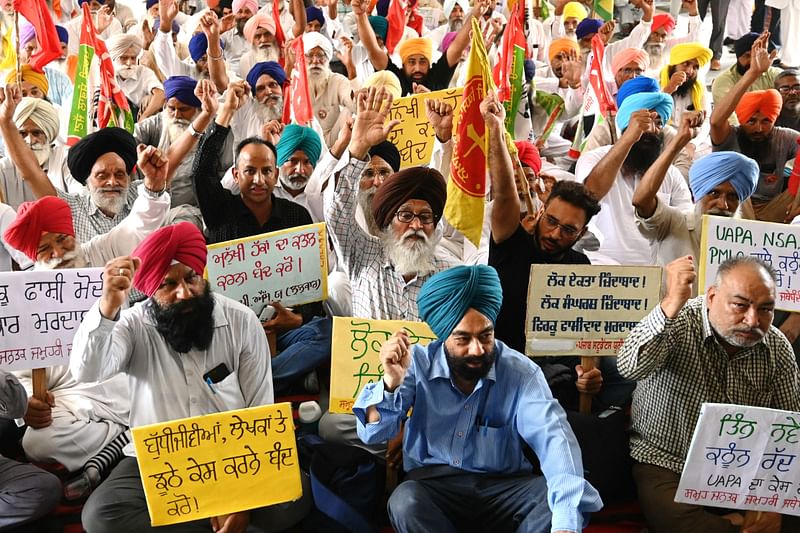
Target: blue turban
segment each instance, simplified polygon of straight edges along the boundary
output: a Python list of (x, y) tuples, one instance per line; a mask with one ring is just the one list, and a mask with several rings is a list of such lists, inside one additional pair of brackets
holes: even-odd
[(377, 37), (381, 38), (385, 42), (387, 37), (388, 31), (388, 21), (385, 17), (377, 16), (369, 16), (368, 18), (370, 25)]
[(276, 147), (277, 155), (277, 165), (280, 166), (288, 160), (295, 151), (300, 150), (304, 152), (311, 162), (314, 167), (320, 156), (322, 148), (320, 137), (312, 128), (302, 126), (295, 124), (289, 124), (284, 128), (279, 141)]
[(619, 108), (616, 117), (616, 123), (618, 128), (624, 131), (628, 126), (632, 113), (643, 109), (656, 111), (661, 118), (662, 124), (666, 124), (672, 115), (674, 103), (671, 96), (660, 92), (655, 93), (638, 93), (627, 97)]
[[(78, 6), (82, 6), (82, 5), (91, 0), (78, 0)], [(98, 0), (98, 1), (101, 5), (105, 5), (106, 1), (107, 0)]]
[(314, 6), (306, 7), (307, 24), (314, 20), (318, 21), (321, 25), (325, 25), (325, 20), (324, 15), (321, 9)]
[(709, 154), (695, 161), (689, 169), (689, 183), (695, 202), (698, 202), (712, 190), (719, 185), (729, 180), (736, 192), (741, 203), (752, 195), (756, 188), (760, 173), (758, 164), (748, 157), (734, 151), (722, 151)]
[(576, 29), (576, 35), (579, 40), (584, 38), (593, 33), (597, 33), (603, 24), (603, 21), (597, 19), (587, 18), (579, 23)]
[[(160, 20), (157, 16), (153, 21), (153, 25), (152, 30), (153, 32), (157, 31), (160, 27)], [(172, 29), (172, 33), (176, 33), (180, 32), (180, 26), (177, 21), (173, 21), (171, 31)]]
[[(193, 61), (197, 62), (203, 55), (207, 54), (208, 46), (208, 41), (206, 35), (200, 32), (193, 35), (188, 44), (189, 51)], [(223, 50), (224, 48), (222, 41), (220, 41), (220, 46)]]
[(494, 325), (502, 303), (502, 289), (499, 278), (494, 268), (484, 265), (473, 266), (458, 266), (437, 273), (424, 283), (417, 297), (418, 310), (421, 317), (441, 340), (447, 339), (470, 307), (485, 315)]
[(660, 92), (660, 87), (658, 81), (653, 78), (643, 76), (639, 76), (626, 81), (625, 81), (619, 89), (616, 98), (616, 103), (618, 108), (622, 105), (623, 101), (630, 95), (642, 93), (655, 93)]
[(529, 59), (525, 59), (523, 64), (525, 79), (526, 82), (530, 82), (535, 76), (536, 67), (534, 61)]
[(379, 16), (387, 17), (390, 1), (391, 0), (377, 0), (376, 7), (376, 11)]
[(286, 75), (284, 70), (279, 63), (272, 61), (258, 62), (251, 68), (246, 77), (246, 81), (251, 87), (253, 97), (256, 93), (256, 85), (259, 78), (265, 74), (271, 77), (282, 87), (286, 80)]
[(155, 5), (160, 1), (158, 0), (146, 0), (146, 9), (150, 10), (149, 9), (153, 6)]
[(173, 76), (166, 79), (163, 83), (165, 94), (167, 100), (174, 97), (180, 102), (193, 107), (199, 108), (203, 105), (194, 93), (197, 83), (196, 79), (186, 76)]
[(67, 30), (63, 27), (59, 25), (55, 26), (59, 41), (61, 43), (69, 44), (69, 34)]

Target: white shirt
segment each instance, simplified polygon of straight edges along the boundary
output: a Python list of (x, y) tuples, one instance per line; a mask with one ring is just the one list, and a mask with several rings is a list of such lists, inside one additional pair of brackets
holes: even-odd
[(223, 45), (223, 53), (224, 59), (227, 64), (227, 69), (234, 72), (238, 71), (239, 62), (242, 56), (253, 47), (242, 35), (238, 33), (235, 27), (221, 34), (220, 38)]
[[(0, 265), (0, 272), (8, 272), (12, 270), (12, 260), (16, 261), (20, 268), (25, 270), (31, 267), (32, 263), (29, 258), (9, 245), (0, 237)], [(6, 229), (16, 217), (16, 213), (14, 209), (6, 204), (0, 202), (0, 236), (4, 234)]]
[[(61, 25), (67, 30), (69, 39), (68, 48), (69, 55), (78, 53), (80, 45), (81, 28), (83, 21), (83, 15), (79, 8), (79, 15), (73, 19)], [(119, 21), (114, 17), (109, 26), (99, 36), (106, 41), (109, 37), (123, 33), (123, 28)], [(95, 27), (97, 27), (96, 20), (95, 21)]]
[(150, 95), (154, 89), (161, 89), (163, 92), (163, 86), (151, 69), (141, 65), (136, 65), (132, 77), (124, 79), (117, 73), (116, 80), (126, 97), (136, 105), (141, 107), (141, 103), (144, 98)]

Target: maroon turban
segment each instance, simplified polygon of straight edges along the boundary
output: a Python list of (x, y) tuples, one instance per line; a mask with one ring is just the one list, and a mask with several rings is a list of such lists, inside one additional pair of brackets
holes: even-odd
[(515, 145), (518, 151), (518, 156), (521, 164), (532, 169), (537, 176), (541, 170), (542, 162), (539, 151), (533, 143), (529, 141), (515, 141)]
[(72, 215), (69, 205), (62, 199), (56, 196), (47, 196), (33, 202), (24, 202), (19, 206), (17, 216), (7, 228), (3, 236), (4, 240), (10, 245), (23, 253), (32, 260), (36, 261), (38, 250), (43, 233), (54, 233), (75, 236)]
[(200, 230), (194, 225), (188, 222), (179, 223), (161, 228), (154, 232), (142, 241), (133, 252), (131, 256), (140, 258), (141, 264), (134, 276), (133, 283), (134, 287), (149, 296), (153, 295), (161, 284), (173, 261), (181, 263), (202, 275), (206, 264), (207, 256), (206, 242)]
[(442, 215), (446, 197), (446, 183), (441, 173), (434, 169), (426, 167), (412, 167), (395, 173), (385, 180), (375, 193), (372, 203), (372, 214), (379, 228), (383, 229), (389, 225), (399, 207), (411, 199), (427, 201), (437, 219)]

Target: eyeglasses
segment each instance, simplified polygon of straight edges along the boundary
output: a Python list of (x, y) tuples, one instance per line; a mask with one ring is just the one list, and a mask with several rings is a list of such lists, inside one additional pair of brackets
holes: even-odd
[(788, 94), (793, 92), (795, 93), (800, 92), (800, 85), (795, 85), (791, 86), (783, 86), (778, 88), (777, 90), (782, 94)]
[(422, 225), (431, 225), (439, 218), (431, 212), (425, 211), (419, 214), (408, 211), (402, 210), (396, 212), (395, 215), (400, 222), (408, 224), (412, 222), (416, 217)]
[(624, 68), (620, 71), (626, 76), (641, 76), (644, 72), (644, 70), (640, 68)]
[(374, 178), (379, 177), (383, 180), (387, 179), (393, 172), (391, 169), (386, 169), (384, 168), (377, 171), (371, 168), (368, 168), (363, 171), (361, 175), (361, 180), (376, 179)]
[(543, 222), (551, 229), (558, 227), (565, 236), (571, 237), (575, 237), (581, 230), (578, 229), (572, 226), (560, 224), (559, 220), (549, 215), (544, 215)]
[(306, 61), (320, 63), (325, 61), (328, 57), (324, 54), (320, 53), (312, 53), (308, 54), (305, 54)]

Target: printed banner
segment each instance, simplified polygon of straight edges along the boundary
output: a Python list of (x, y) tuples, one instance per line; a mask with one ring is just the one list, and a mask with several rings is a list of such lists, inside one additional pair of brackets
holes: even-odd
[(85, 314), (102, 294), (102, 268), (72, 269), (0, 273), (0, 369), (7, 371), (49, 367), (68, 364), (73, 336)]
[(556, 356), (577, 355), (582, 356), (615, 355), (632, 328), (658, 304), (661, 279), (661, 267), (569, 265), (531, 265), (526, 326), (526, 354), (533, 356)]
[(396, 145), (401, 157), (400, 168), (428, 165), (431, 160), (435, 136), (434, 130), (427, 118), (425, 107), (425, 101), (429, 99), (442, 99), (453, 106), (455, 115), (460, 105), (463, 88), (454, 88), (403, 97), (394, 101), (387, 120), (392, 120), (396, 119), (402, 122), (388, 135), (388, 140)]
[(772, 223), (704, 215), (703, 219), (701, 252), (699, 267), (699, 293), (705, 293), (706, 288), (713, 284), (719, 265), (727, 259), (748, 255), (758, 257), (772, 266), (777, 275), (776, 291), (777, 295), (776, 308), (788, 311), (800, 311), (800, 249), (800, 226), (777, 223)]
[(402, 328), (407, 331), (412, 344), (426, 345), (437, 338), (426, 323), (395, 320), (377, 320), (343, 317), (333, 317), (331, 375), (329, 411), (333, 413), (351, 413), (355, 400), (366, 385), (382, 378), (383, 370), (379, 357), (380, 348), (385, 341)]
[(206, 276), (216, 291), (249, 307), (258, 315), (269, 303), (278, 301), (286, 307), (319, 301), (327, 299), (327, 284), (326, 227), (324, 223), (317, 223), (236, 240), (209, 245)]
[(755, 407), (707, 403), (703, 404), (675, 498), (675, 502), (734, 509), (762, 511), (800, 515), (800, 465), (794, 463), (800, 438), (800, 413)]
[(131, 429), (152, 525), (157, 526), (184, 522), (228, 514), (294, 500), (302, 495), (299, 465), (290, 403), (280, 403), (183, 419)]

